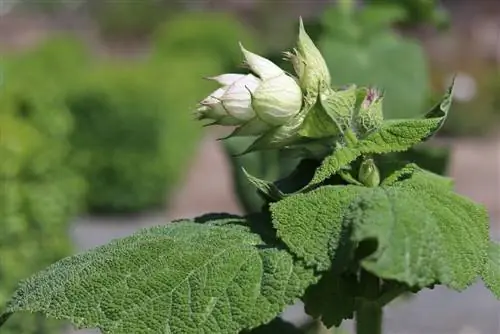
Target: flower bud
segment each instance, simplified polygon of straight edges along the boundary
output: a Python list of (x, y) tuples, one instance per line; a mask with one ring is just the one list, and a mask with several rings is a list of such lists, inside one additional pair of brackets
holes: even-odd
[(368, 187), (377, 187), (380, 183), (380, 174), (378, 169), (373, 160), (374, 159), (365, 159), (361, 164), (358, 177), (359, 181)]
[(302, 19), (300, 19), (299, 36), (298, 35), (297, 47), (293, 53), (288, 52), (284, 54), (291, 62), (299, 78), (300, 84), (303, 90), (315, 96), (317, 96), (319, 90), (325, 87), (329, 87), (331, 82), (329, 71), (325, 61), (322, 55), (306, 32), (304, 28)]
[(230, 73), (208, 78), (219, 83), (222, 87), (213, 92), (210, 96), (203, 100), (196, 111), (198, 119), (209, 119), (214, 122), (210, 124), (229, 125), (236, 125), (240, 127), (232, 135), (253, 135), (262, 134), (270, 129), (284, 124), (300, 111), (302, 104), (302, 92), (296, 80), (287, 74), (280, 68), (270, 61), (246, 50), (240, 45), (244, 54), (246, 62), (252, 71), (256, 73), (259, 77), (252, 74), (236, 74)]
[(356, 127), (360, 134), (364, 134), (373, 130), (379, 128), (383, 121), (383, 116), (382, 103), (383, 97), (376, 89), (372, 88), (368, 88), (365, 93), (357, 114), (355, 121)]
[(250, 69), (252, 71), (259, 76), (260, 79), (265, 80), (284, 74), (284, 71), (278, 66), (271, 61), (265, 58), (251, 52), (245, 49), (240, 42), (240, 48), (243, 54), (245, 59), (245, 63)]
[(254, 91), (252, 105), (259, 118), (268, 124), (276, 126), (282, 125), (299, 112), (302, 105), (302, 93), (300, 87), (293, 78), (284, 73), (276, 77), (263, 81), (261, 85)]

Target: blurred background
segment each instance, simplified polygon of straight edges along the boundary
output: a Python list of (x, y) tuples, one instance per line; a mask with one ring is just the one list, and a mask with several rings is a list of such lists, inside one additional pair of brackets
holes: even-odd
[[(0, 304), (5, 302), (19, 280), (65, 256), (131, 234), (137, 229), (207, 212), (245, 213), (260, 207), (260, 200), (241, 174), (241, 165), (255, 175), (271, 181), (287, 174), (294, 165), (275, 152), (255, 153), (235, 158), (250, 142), (245, 138), (226, 141), (215, 140), (228, 133), (227, 129), (204, 127), (191, 114), (197, 103), (217, 87), (201, 77), (242, 70), (238, 42), (283, 66), (281, 51), (292, 49), (298, 29), (298, 17), (302, 15), (308, 31), (326, 58), (335, 86), (349, 84), (374, 85), (385, 90), (384, 111), (388, 118), (414, 117), (424, 112), (439, 99), (453, 74), (457, 74), (455, 101), (448, 121), (438, 137), (406, 154), (426, 168), (456, 178), (456, 190), (486, 205), (491, 215), (492, 236), (500, 238), (500, 2), (491, 0), (337, 0), (119, 0), (0, 0)], [(395, 302), (386, 313), (386, 333), (403, 334), (495, 334), (500, 333), (500, 304), (479, 284), (460, 294), (439, 288)], [(16, 315), (4, 334), (73, 334), (71, 327), (33, 315)], [(307, 322), (299, 303), (285, 312), (283, 318), (296, 323)], [(347, 322), (343, 333), (348, 333), (352, 325)]]

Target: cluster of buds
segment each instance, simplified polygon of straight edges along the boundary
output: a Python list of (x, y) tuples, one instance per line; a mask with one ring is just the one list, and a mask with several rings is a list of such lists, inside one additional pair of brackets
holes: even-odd
[(379, 127), (383, 120), (381, 104), (383, 97), (374, 89), (358, 88), (354, 85), (342, 90), (332, 90), (330, 75), (325, 61), (320, 52), (305, 31), (301, 19), (296, 49), (291, 52), (285, 52), (285, 59), (292, 63), (297, 77), (293, 77), (271, 61), (247, 50), (239, 43), (245, 62), (251, 73), (247, 74), (225, 74), (207, 78), (218, 83), (220, 87), (200, 102), (195, 114), (199, 120), (210, 120), (212, 124), (237, 127), (231, 136), (259, 136), (250, 150), (287, 147), (303, 139), (318, 139), (342, 137), (346, 130), (351, 130), (358, 135), (363, 135)]
[(209, 96), (201, 102), (197, 112), (199, 119), (212, 119), (212, 124), (244, 126), (238, 134), (243, 135), (257, 135), (272, 128), (286, 123), (301, 110), (302, 102), (302, 91), (295, 79), (287, 74), (279, 67), (269, 60), (245, 49), (240, 42), (240, 47), (244, 55), (246, 64), (254, 74), (226, 74), (207, 78), (217, 82), (221, 87), (216, 90)]

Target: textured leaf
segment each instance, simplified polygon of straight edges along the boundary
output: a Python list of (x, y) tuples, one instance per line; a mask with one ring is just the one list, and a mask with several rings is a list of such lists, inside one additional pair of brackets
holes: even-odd
[(53, 265), (22, 283), (2, 317), (6, 318), (11, 313), (21, 311), (40, 312), (59, 319), (68, 319), (80, 328), (97, 327), (104, 333), (237, 333), (241, 330), (253, 328), (270, 321), (304, 292), (305, 288), (316, 281), (311, 271), (297, 265), (286, 251), (266, 246), (257, 234), (253, 234), (244, 226), (219, 226), (185, 222), (145, 229), (131, 236), (117, 240), (88, 252), (67, 258)]
[(352, 114), (354, 114), (357, 100), (357, 95), (358, 91), (355, 85), (352, 85), (346, 89), (337, 91), (329, 90), (321, 93), (317, 104), (309, 112), (299, 132), (304, 137), (316, 138), (333, 137), (340, 134), (351, 125)]
[(353, 227), (352, 240), (357, 243), (374, 239), (378, 244), (375, 251), (360, 262), (365, 269), (382, 278), (395, 280), (406, 283), (411, 286), (425, 287), (436, 282), (457, 290), (462, 290), (475, 281), (479, 275), (485, 261), (488, 244), (488, 217), (484, 208), (452, 192), (423, 173), (417, 173), (407, 180), (395, 184), (389, 187), (379, 187), (360, 195), (350, 208), (349, 213), (345, 218)]
[(488, 258), (482, 273), (482, 278), (486, 286), (492, 291), (496, 298), (500, 299), (500, 243), (491, 241), (489, 246), (488, 253)]
[(307, 193), (297, 194), (286, 198), (278, 202), (270, 204), (274, 227), (277, 229), (277, 234), (296, 256), (304, 260), (307, 265), (313, 266), (320, 271), (326, 271), (331, 267), (332, 259), (341, 239), (343, 218), (352, 201), (356, 199), (360, 194), (369, 191), (368, 187), (354, 186), (325, 186)]
[(303, 299), (306, 313), (314, 318), (321, 318), (324, 325), (328, 328), (333, 326), (338, 327), (344, 319), (352, 319), (355, 311), (357, 293), (357, 279), (355, 275), (338, 275), (330, 271), (323, 276), (318, 283), (308, 288)]
[(251, 184), (252, 184), (261, 192), (273, 200), (278, 200), (282, 199), (285, 195), (274, 183), (260, 179), (251, 175), (243, 168), (243, 171), (245, 175)]
[(395, 120), (391, 120), (385, 121), (381, 127), (363, 138), (350, 145), (344, 146), (338, 149), (331, 155), (326, 158), (316, 172), (308, 187), (311, 187), (320, 183), (336, 173), (343, 167), (349, 164), (364, 154), (379, 154), (404, 151), (421, 142), (431, 137), (435, 132), (439, 130), (446, 118), (451, 104), (453, 86), (452, 82), (447, 92), (440, 103), (439, 103), (427, 113), (423, 119)]

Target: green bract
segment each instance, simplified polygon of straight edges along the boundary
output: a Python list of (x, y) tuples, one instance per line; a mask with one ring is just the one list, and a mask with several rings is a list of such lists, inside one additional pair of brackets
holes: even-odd
[[(480, 278), (495, 295), (500, 298), (500, 245), (490, 240), (488, 230), (489, 219), (485, 208), (454, 192), (452, 180), (423, 169), (414, 162), (391, 161), (393, 152), (406, 152), (433, 136), (446, 121), (453, 95), (453, 83), (437, 105), (420, 118), (388, 120), (382, 118), (382, 97), (372, 88), (353, 86), (338, 91), (331, 87), (319, 54), (301, 27), (298, 51), (301, 61), (295, 63), (302, 93), (300, 111), (296, 112), (295, 95), (266, 89), (262, 96), (256, 93), (261, 85), (285, 75), (278, 67), (261, 57), (243, 50), (248, 64), (257, 76), (228, 74), (214, 78), (225, 88), (221, 105), (214, 100), (207, 117), (223, 116), (217, 121), (240, 126), (233, 135), (253, 133), (260, 136), (247, 150), (278, 149), (260, 161), (269, 161), (269, 167), (255, 162), (251, 168), (264, 176), (281, 177), (289, 163), (293, 170), (288, 176), (272, 182), (260, 179), (243, 170), (237, 176), (247, 176), (247, 187), (254, 185), (262, 199), (247, 198), (246, 209), (256, 211), (243, 217), (226, 214), (213, 214), (142, 230), (133, 235), (58, 262), (22, 282), (0, 316), (0, 327), (17, 311), (40, 312), (54, 318), (69, 320), (79, 328), (95, 327), (108, 334), (151, 333), (216, 333), (273, 333), (293, 328), (275, 319), (287, 306), (302, 298), (306, 312), (327, 327), (340, 325), (344, 319), (355, 318), (358, 334), (381, 333), (383, 307), (402, 294), (442, 285), (460, 292)], [(234, 141), (228, 148), (232, 152), (241, 142)], [(287, 110), (292, 116), (283, 123), (283, 116)], [(245, 187), (240, 178), (237, 189)], [(246, 124), (236, 123), (246, 116)], [(251, 99), (240, 99), (248, 93)], [(257, 87), (246, 87), (254, 82)]]

